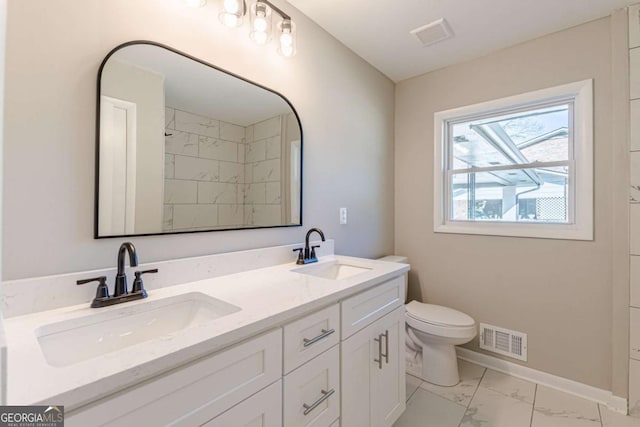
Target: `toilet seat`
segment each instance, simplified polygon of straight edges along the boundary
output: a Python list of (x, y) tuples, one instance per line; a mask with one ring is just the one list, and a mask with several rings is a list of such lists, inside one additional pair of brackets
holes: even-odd
[(405, 321), (407, 325), (416, 330), (424, 333), (445, 338), (465, 338), (472, 339), (476, 334), (476, 330), (475, 321), (467, 315), (458, 311), (446, 307), (430, 304), (425, 304), (417, 301), (413, 301), (406, 305)]
[(405, 305), (407, 315), (418, 321), (442, 327), (475, 327), (475, 321), (466, 314), (450, 308), (433, 304), (422, 303), (414, 300)]
[(417, 331), (437, 337), (457, 339), (462, 338), (466, 338), (470, 340), (476, 336), (476, 330), (475, 326), (457, 327), (436, 325), (418, 320), (407, 314), (405, 316), (405, 320), (407, 325)]

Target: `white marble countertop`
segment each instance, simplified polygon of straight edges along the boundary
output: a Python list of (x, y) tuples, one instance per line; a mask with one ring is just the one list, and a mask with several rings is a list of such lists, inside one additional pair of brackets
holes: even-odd
[[(408, 271), (409, 265), (332, 255), (320, 258), (319, 264), (336, 261), (372, 269), (341, 280), (331, 280), (290, 271), (299, 267), (293, 262), (149, 291), (149, 298), (99, 309), (91, 309), (88, 303), (4, 319), (8, 356), (7, 404), (61, 404), (69, 411), (148, 378), (265, 331), (281, 325), (309, 312), (326, 306)], [(147, 302), (188, 293), (199, 292), (240, 307), (240, 311), (211, 321), (205, 324), (141, 343), (68, 366), (54, 367), (47, 364), (34, 331), (45, 325), (109, 311), (126, 310), (136, 311), (136, 307)]]

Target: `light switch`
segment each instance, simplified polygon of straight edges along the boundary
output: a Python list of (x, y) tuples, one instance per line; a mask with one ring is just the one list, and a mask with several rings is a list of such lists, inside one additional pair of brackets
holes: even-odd
[(341, 208), (340, 207), (340, 211), (339, 220), (341, 225), (347, 224), (347, 208), (345, 207)]

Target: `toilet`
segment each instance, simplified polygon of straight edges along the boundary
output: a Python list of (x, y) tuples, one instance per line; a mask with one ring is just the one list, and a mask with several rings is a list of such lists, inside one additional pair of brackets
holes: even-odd
[[(406, 346), (422, 358), (420, 377), (425, 381), (442, 386), (454, 386), (460, 382), (455, 346), (467, 343), (476, 336), (476, 325), (474, 319), (464, 313), (450, 308), (432, 304), (422, 303), (414, 300), (405, 305)], [(379, 259), (382, 261), (408, 263), (408, 258), (399, 256), (388, 256)], [(408, 289), (408, 281), (405, 279), (405, 296)]]

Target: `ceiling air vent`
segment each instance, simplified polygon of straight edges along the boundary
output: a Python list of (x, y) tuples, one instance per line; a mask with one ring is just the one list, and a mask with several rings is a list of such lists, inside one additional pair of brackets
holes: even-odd
[(486, 350), (523, 361), (527, 361), (527, 334), (498, 327), (482, 323), (480, 323), (480, 348)]
[(410, 31), (411, 34), (424, 46), (429, 46), (452, 37), (453, 33), (445, 18), (442, 18)]

